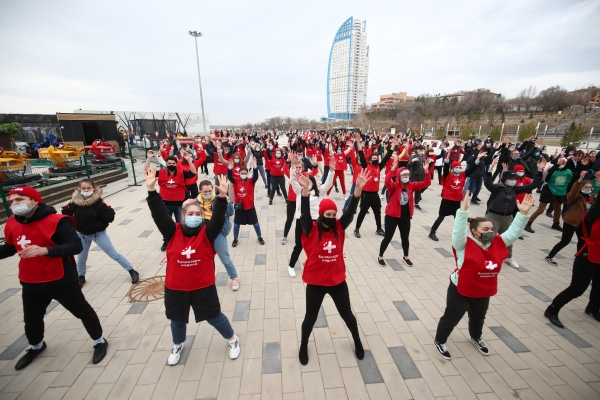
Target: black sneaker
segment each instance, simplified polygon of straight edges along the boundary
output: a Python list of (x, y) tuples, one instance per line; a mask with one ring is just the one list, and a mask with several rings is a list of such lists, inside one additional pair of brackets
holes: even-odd
[(554, 259), (548, 256), (546, 256), (545, 259), (548, 263), (554, 266), (555, 266), (559, 265), (553, 260)]
[(532, 228), (532, 224), (528, 222), (525, 227), (524, 230), (530, 233), (535, 233), (535, 232)]
[(335, 190), (336, 191), (334, 192), (339, 193), (338, 187), (336, 185)]
[(548, 211), (546, 214), (546, 216), (552, 218), (553, 216), (552, 212), (549, 213)]
[(448, 360), (452, 359), (452, 357), (449, 352), (445, 344), (442, 344), (436, 341), (434, 341), (434, 344), (436, 348), (439, 353), (444, 359)]
[(407, 266), (412, 267), (413, 265), (413, 264), (410, 259), (402, 258), (403, 261)]
[(385, 236), (385, 233), (383, 229), (377, 229), (375, 233), (380, 236)]
[(432, 232), (427, 236), (431, 239), (437, 242), (438, 240), (439, 242), (439, 240), (434, 232)]
[(378, 261), (379, 265), (384, 266), (386, 266), (386, 263), (384, 259), (379, 259), (378, 257)]
[(86, 282), (85, 275), (79, 275), (78, 278), (78, 280), (80, 288), (82, 288)]
[(551, 229), (559, 231), (561, 231), (562, 233), (563, 229), (560, 225), (560, 223), (556, 222), (551, 226)]
[(358, 229), (355, 229), (354, 232), (354, 236), (357, 238), (361, 238), (361, 236)]
[(163, 244), (160, 249), (162, 252), (166, 251), (167, 246), (167, 242), (163, 242)]
[(419, 210), (421, 210), (421, 208), (419, 204), (414, 204), (414, 207)]
[(17, 370), (21, 370), (30, 364), (38, 355), (44, 351), (47, 347), (46, 343), (44, 342), (41, 348), (37, 350), (29, 349), (27, 351), (25, 355), (20, 359), (19, 360), (15, 366), (16, 371)]
[(234, 239), (232, 242), (232, 247), (236, 247), (238, 243), (238, 239)]
[(596, 320), (600, 322), (600, 312), (592, 303), (588, 303), (585, 310), (585, 314), (590, 315)]
[(273, 203), (272, 199), (269, 200), (269, 205), (272, 205)]
[(132, 269), (128, 271), (131, 277), (132, 284), (134, 284), (138, 283), (139, 279), (139, 273), (133, 269)]
[(471, 204), (475, 205), (479, 205), (480, 204), (479, 201), (475, 200), (471, 200)]
[(301, 344), (299, 351), (299, 360), (302, 365), (307, 365), (309, 360), (308, 355), (307, 349), (307, 345), (303, 345)]
[(564, 326), (558, 317), (558, 313), (552, 305), (547, 306), (549, 307), (545, 310), (544, 315), (544, 316), (549, 319), (551, 323), (560, 328), (564, 328)]
[(520, 240), (524, 240), (524, 237), (523, 236), (519, 236), (518, 240), (519, 239)]
[(258, 237), (258, 241), (262, 246), (263, 244), (264, 246), (265, 242), (262, 237)]
[(279, 192), (277, 192), (277, 196), (282, 197), (282, 194)]
[(106, 339), (104, 339), (104, 343), (100, 343), (95, 345), (94, 348), (94, 352), (93, 356), (92, 361), (93, 364), (97, 364), (102, 361), (102, 360), (106, 355), (107, 351), (108, 343)]
[(480, 352), (482, 354), (485, 356), (487, 356), (489, 355), (489, 351), (482, 339), (478, 339), (470, 338), (471, 341)]

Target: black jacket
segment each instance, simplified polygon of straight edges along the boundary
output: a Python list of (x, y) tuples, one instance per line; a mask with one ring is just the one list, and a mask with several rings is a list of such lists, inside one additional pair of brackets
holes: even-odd
[[(81, 241), (76, 232), (72, 220), (65, 218), (58, 223), (55, 233), (50, 237), (58, 246), (48, 247), (48, 258), (62, 257), (64, 269), (64, 276), (58, 280), (44, 283), (20, 283), (24, 288), (36, 292), (47, 292), (56, 290), (73, 283), (77, 282), (78, 275), (75, 261), (73, 257), (81, 252), (83, 248)], [(56, 210), (51, 206), (41, 203), (31, 218), (27, 219), (24, 217), (16, 216), (15, 218), (18, 223), (25, 224), (40, 220), (51, 214), (56, 214)], [(17, 253), (16, 248), (12, 245), (4, 244), (0, 246), (0, 259), (6, 258), (12, 256)]]
[(487, 203), (487, 212), (505, 216), (512, 215), (516, 206), (516, 195), (522, 193), (529, 193), (540, 185), (542, 180), (542, 173), (538, 172), (533, 181), (529, 185), (509, 187), (503, 184), (493, 184), (493, 178), (492, 174), (488, 172), (484, 179), (484, 185), (491, 193)]
[(105, 205), (102, 201), (101, 196), (102, 192), (101, 189), (96, 189), (93, 195), (88, 198), (82, 196), (79, 189), (76, 189), (72, 198), (72, 203), (62, 208), (62, 214), (73, 216), (76, 222), (76, 230), (85, 235), (91, 235), (106, 230), (109, 224), (114, 221), (115, 215), (114, 209)]

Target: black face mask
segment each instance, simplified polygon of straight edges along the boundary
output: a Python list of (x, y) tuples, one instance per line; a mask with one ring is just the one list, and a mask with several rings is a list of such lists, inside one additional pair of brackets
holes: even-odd
[(321, 218), (322, 223), (327, 226), (328, 229), (332, 228), (335, 224), (336, 222), (336, 218), (329, 218), (322, 215)]
[(371, 163), (371, 165), (376, 166), (380, 165), (379, 164), (379, 160), (372, 160)]
[(167, 168), (169, 172), (175, 172), (177, 168), (177, 166), (172, 165), (168, 165)]

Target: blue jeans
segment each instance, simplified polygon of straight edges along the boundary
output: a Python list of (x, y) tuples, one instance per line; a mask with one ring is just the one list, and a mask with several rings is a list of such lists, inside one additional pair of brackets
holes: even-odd
[(469, 178), (469, 188), (472, 198), (472, 199), (476, 199), (482, 187), (483, 179), (484, 178)]
[(109, 238), (105, 230), (95, 234), (85, 235), (78, 232), (77, 233), (82, 243), (83, 249), (77, 256), (77, 267), (78, 275), (85, 275), (87, 270), (86, 263), (91, 245), (92, 242), (95, 242), (101, 250), (105, 252), (108, 256), (120, 264), (127, 271), (131, 270), (133, 267), (126, 258), (116, 251)]
[[(220, 314), (215, 317), (206, 320), (209, 324), (215, 328), (225, 339), (229, 339), (233, 337), (234, 333), (233, 329), (227, 317), (221, 312)], [(180, 344), (185, 342), (186, 338), (186, 333), (187, 323), (179, 321), (171, 320), (171, 327), (173, 342), (175, 344)]]
[[(468, 189), (469, 191), (471, 178), (467, 177), (465, 183), (465, 184), (463, 188), (463, 197), (466, 196), (466, 193)], [(471, 191), (471, 195), (473, 199), (473, 194)]]
[(264, 165), (257, 165), (257, 168), (262, 179), (265, 185), (267, 185), (267, 180), (266, 182), (265, 174)]
[(343, 208), (344, 210), (347, 209), (348, 206), (354, 194), (354, 192), (356, 185), (357, 184), (353, 183), (350, 189), (349, 196), (346, 200)]
[[(165, 203), (169, 217), (175, 216), (175, 220), (177, 223), (181, 223), (182, 210), (182, 206), (180, 205), (169, 205)], [(166, 240), (163, 236), (163, 239), (166, 243)]]
[(321, 182), (321, 184), (324, 184), (327, 178), (328, 174), (330, 170), (330, 169), (329, 165), (325, 165), (327, 166), (324, 166), (324, 173)]
[[(234, 239), (236, 239), (239, 237), (240, 225), (234, 223)], [(254, 224), (253, 225), (253, 226), (258, 237), (259, 237), (263, 236), (261, 234), (260, 224), (258, 223)]]
[(235, 267), (230, 257), (228, 250), (228, 245), (226, 237), (222, 233), (217, 236), (214, 242), (214, 250), (216, 251), (228, 274), (231, 279), (237, 278), (237, 272)]

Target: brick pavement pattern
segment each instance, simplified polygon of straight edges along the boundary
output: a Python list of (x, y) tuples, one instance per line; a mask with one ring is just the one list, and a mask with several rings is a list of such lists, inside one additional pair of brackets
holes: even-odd
[[(554, 329), (542, 313), (554, 296), (569, 285), (575, 246), (573, 242), (557, 256), (558, 268), (544, 262), (545, 253), (559, 240), (560, 233), (549, 228), (550, 221), (543, 215), (533, 225), (537, 232), (514, 244), (514, 255), (522, 269), (515, 270), (505, 265), (500, 275), (498, 296), (492, 297), (483, 335), (492, 355), (484, 358), (469, 341), (465, 316), (447, 343), (453, 359), (443, 360), (432, 345), (436, 327), (445, 307), (448, 278), (455, 265), (451, 252), (452, 218), (447, 218), (437, 232), (439, 243), (426, 238), (436, 217), (441, 197), (437, 177), (412, 218), (411, 255), (414, 267), (404, 265), (398, 233), (385, 254), (386, 268), (376, 263), (381, 237), (376, 235), (373, 214), (367, 215), (358, 240), (353, 236), (354, 222), (348, 230), (345, 250), (348, 286), (366, 353), (363, 361), (355, 359), (351, 337), (330, 298), (326, 297), (309, 344), (309, 364), (303, 367), (298, 360), (300, 329), (305, 310), (305, 288), (300, 275), (290, 279), (286, 267), (293, 247), (293, 226), (286, 246), (281, 245), (285, 215), (284, 199), (275, 196), (274, 205), (269, 207), (265, 189), (259, 184), (256, 206), (266, 245), (261, 247), (251, 226), (243, 226), (238, 247), (229, 249), (241, 279), (241, 289), (234, 293), (223, 266), (216, 257), (218, 290), (223, 308), (241, 341), (242, 354), (234, 362), (227, 356), (226, 341), (206, 322), (188, 325), (186, 348), (178, 366), (165, 366), (172, 345), (170, 327), (161, 301), (138, 304), (128, 303), (129, 275), (101, 251), (91, 251), (84, 295), (97, 311), (110, 346), (106, 358), (98, 365), (91, 364), (92, 343), (80, 322), (59, 305), (52, 303), (45, 318), (47, 350), (22, 372), (13, 368), (28, 346), (24, 336), (20, 287), (17, 277), (17, 257), (0, 261), (0, 399), (265, 399), (510, 399), (600, 399), (600, 324), (583, 313), (590, 292), (568, 304), (559, 314), (567, 330)], [(107, 198), (118, 211), (115, 222), (107, 230), (118, 251), (127, 257), (144, 278), (163, 274), (161, 237), (145, 204), (146, 190), (144, 186), (127, 189)], [(472, 215), (484, 215), (485, 205), (471, 206)], [(343, 194), (330, 193), (341, 209)], [(487, 201), (488, 193), (484, 188), (480, 197)]]

